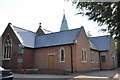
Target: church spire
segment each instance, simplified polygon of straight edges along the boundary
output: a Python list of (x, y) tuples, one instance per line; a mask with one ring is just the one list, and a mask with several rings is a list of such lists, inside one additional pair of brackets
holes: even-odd
[(61, 31), (69, 30), (67, 23), (67, 21), (64, 13), (63, 17), (60, 30)]

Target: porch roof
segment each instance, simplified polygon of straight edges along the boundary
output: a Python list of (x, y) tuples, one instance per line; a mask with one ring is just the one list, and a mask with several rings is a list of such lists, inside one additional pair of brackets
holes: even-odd
[(110, 42), (110, 36), (108, 35), (103, 36), (93, 37), (89, 38), (89, 40), (93, 43), (91, 44), (95, 44), (93, 45), (98, 49), (96, 50), (103, 51), (109, 50)]

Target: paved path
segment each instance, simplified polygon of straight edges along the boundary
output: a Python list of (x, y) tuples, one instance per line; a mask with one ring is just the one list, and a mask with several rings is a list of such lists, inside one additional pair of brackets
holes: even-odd
[(64, 75), (50, 75), (36, 74), (15, 74), (14, 78), (16, 78), (14, 80), (21, 78), (23, 79), (28, 78), (32, 78), (30, 79), (34, 78), (38, 78), (36, 79), (42, 78), (46, 78), (51, 79), (49, 78), (54, 79), (52, 78), (56, 79), (55, 78), (59, 79), (57, 78), (62, 79), (66, 79), (67, 78), (71, 79), (75, 78), (73, 79), (77, 78), (75, 79), (80, 78), (84, 78), (82, 79), (89, 78), (97, 78), (97, 80), (102, 78), (105, 79), (109, 79), (113, 80), (114, 79), (118, 79), (118, 70), (117, 69), (115, 70), (105, 70), (92, 72), (80, 74), (76, 74)]
[(86, 73), (80, 75), (78, 74), (79, 75), (74, 77), (76, 78), (84, 77), (89, 78), (118, 78), (118, 70), (117, 69), (115, 70), (105, 70), (92, 72)]

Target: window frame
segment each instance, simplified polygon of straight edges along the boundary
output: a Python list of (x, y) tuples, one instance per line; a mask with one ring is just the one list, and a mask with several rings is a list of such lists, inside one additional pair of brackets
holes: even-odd
[(82, 55), (81, 58), (82, 62), (87, 62), (87, 53), (86, 49), (82, 49), (81, 53), (82, 51)]
[(95, 61), (95, 56), (94, 52), (91, 52), (91, 63), (94, 63)]
[(5, 39), (4, 38), (3, 47), (3, 57), (2, 55), (3, 58), (1, 59), (6, 60), (10, 60), (11, 59), (12, 49), (12, 40), (9, 35), (9, 33)]
[(19, 49), (18, 47), (18, 52), (19, 54), (23, 54), (24, 52), (24, 46), (21, 44), (18, 45)]
[[(58, 51), (60, 51), (60, 61), (58, 62), (65, 62), (65, 50), (66, 49), (62, 48)], [(63, 55), (64, 53), (63, 57), (63, 61), (62, 58), (62, 52), (61, 52), (63, 49)]]
[[(101, 63), (105, 63), (106, 63), (106, 55), (107, 54), (101, 54)], [(103, 61), (102, 56), (103, 56), (105, 57), (104, 61), (105, 60), (104, 62)]]
[(98, 52), (94, 53), (96, 54), (95, 60), (97, 64), (99, 61), (99, 57)]

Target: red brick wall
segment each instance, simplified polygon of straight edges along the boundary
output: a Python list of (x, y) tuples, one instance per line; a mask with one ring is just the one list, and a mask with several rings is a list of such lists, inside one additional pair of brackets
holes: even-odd
[(28, 48), (24, 48), (23, 61), (23, 68), (26, 69), (33, 69), (34, 67), (34, 49)]
[[(99, 52), (102, 54), (106, 54), (106, 63), (101, 63), (102, 67), (102, 69), (112, 69), (117, 67), (117, 55), (114, 43), (113, 39), (110, 40), (109, 50), (104, 52)], [(114, 55), (114, 60), (113, 58)]]
[[(71, 49), (70, 45), (63, 45), (65, 46), (60, 46), (52, 47), (44, 48), (36, 49), (35, 52), (35, 68), (43, 69), (47, 69), (48, 67), (48, 55), (51, 53), (55, 54), (54, 55), (55, 61), (54, 65), (54, 69), (67, 70), (71, 70)], [(89, 43), (88, 41), (84, 30), (82, 30), (78, 36), (76, 41), (75, 41), (76, 43), (72, 45), (72, 49), (73, 63), (73, 70), (76, 71), (91, 70), (91, 59)], [(60, 52), (58, 51), (62, 48), (66, 49), (65, 50), (65, 62), (59, 62), (60, 60), (59, 61), (60, 57), (59, 59)], [(82, 62), (81, 56), (83, 47), (85, 50), (86, 48), (87, 56), (87, 62)]]
[[(35, 66), (34, 64), (35, 68), (42, 69), (48, 69), (48, 56), (53, 54), (54, 56), (54, 69), (67, 70), (71, 70), (71, 57), (70, 52), (71, 54), (70, 50), (70, 46), (68, 45), (64, 45), (66, 46), (60, 46), (54, 47), (44, 48), (36, 49), (35, 52)], [(62, 47), (65, 51), (65, 62), (60, 62), (60, 50)]]
[(111, 64), (110, 59), (110, 55), (108, 51), (104, 52), (100, 52), (101, 55), (105, 54), (106, 56), (106, 62), (102, 63), (104, 62), (101, 62), (101, 69), (110, 69), (111, 67), (110, 62)]
[(93, 63), (91, 60), (91, 67), (93, 70), (96, 69), (100, 69), (100, 63), (99, 56), (99, 52), (94, 50), (91, 50), (91, 58), (95, 58), (94, 59)]
[(19, 56), (17, 52), (18, 52), (18, 44), (20, 43), (18, 39), (14, 33), (10, 26), (8, 26), (5, 30), (3, 34), (2, 35), (2, 53), (4, 53), (3, 49), (3, 45), (5, 40), (8, 34), (12, 40), (12, 50), (11, 59), (9, 60), (3, 60), (2, 62), (2, 66), (5, 68), (9, 68), (16, 69), (18, 65), (17, 66), (17, 62), (18, 56)]
[[(75, 63), (76, 61), (75, 66), (76, 64), (75, 68), (77, 71), (90, 70), (91, 68), (91, 64), (90, 59), (91, 61), (90, 52), (90, 47), (88, 46), (90, 46), (86, 35), (84, 30), (82, 30), (78, 36), (77, 38), (76, 45), (76, 51), (75, 55), (76, 53), (75, 58)], [(82, 62), (82, 49), (85, 49), (87, 54), (87, 62)]]

